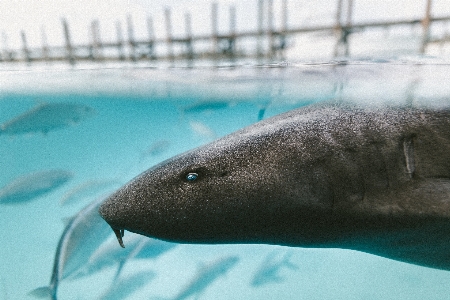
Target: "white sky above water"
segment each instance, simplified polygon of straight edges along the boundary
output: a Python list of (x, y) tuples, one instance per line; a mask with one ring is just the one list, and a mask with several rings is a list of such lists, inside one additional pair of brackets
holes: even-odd
[[(165, 37), (164, 12), (164, 7), (172, 7), (173, 34), (177, 36), (183, 36), (185, 32), (184, 23), (184, 12), (190, 12), (192, 16), (193, 34), (207, 33), (211, 31), (211, 0), (205, 0), (107, 0), (79, 0), (75, 1), (49, 0), (0, 0), (0, 10), (2, 14), (0, 20), (0, 32), (4, 32), (7, 36), (7, 45), (12, 48), (21, 48), (20, 30), (24, 30), (27, 36), (28, 44), (32, 47), (38, 47), (42, 44), (41, 30), (44, 26), (49, 45), (63, 45), (64, 41), (61, 23), (61, 18), (66, 17), (69, 23), (72, 39), (75, 44), (85, 43), (89, 42), (89, 25), (92, 20), (99, 19), (100, 23), (101, 36), (103, 41), (114, 41), (116, 37), (115, 22), (121, 20), (124, 37), (126, 33), (125, 22), (127, 14), (132, 15), (136, 38), (147, 38), (146, 16), (154, 17), (154, 28), (157, 37)], [(425, 11), (426, 0), (419, 1), (413, 0), (399, 0), (395, 1), (387, 0), (376, 1), (370, 0), (355, 0), (354, 15), (354, 22), (378, 19), (421, 18)], [(311, 25), (319, 23), (333, 23), (335, 14), (337, 1), (321, 0), (310, 0), (300, 1), (288, 0), (290, 26)], [(236, 5), (238, 30), (256, 28), (257, 18), (257, 0), (234, 1), (230, 0), (219, 0), (219, 29), (227, 33), (229, 5)], [(433, 15), (450, 15), (450, 6), (448, 0), (433, 0)], [(280, 25), (281, 19), (281, 0), (274, 0), (275, 18), (275, 26)], [(0, 44), (4, 42), (1, 37)]]

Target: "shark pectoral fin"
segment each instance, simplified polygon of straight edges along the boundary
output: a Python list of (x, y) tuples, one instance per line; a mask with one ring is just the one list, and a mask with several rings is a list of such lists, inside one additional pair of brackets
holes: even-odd
[(51, 299), (51, 295), (52, 293), (50, 287), (47, 286), (43, 286), (35, 289), (29, 292), (28, 295), (36, 298), (43, 299)]
[(450, 270), (450, 179), (444, 178), (427, 178), (425, 179), (414, 180), (411, 184), (381, 197), (377, 203), (378, 208), (377, 215), (381, 216), (381, 220), (374, 231), (366, 231), (365, 236), (358, 241), (360, 244), (354, 249), (388, 258), (423, 266), (446, 270)]

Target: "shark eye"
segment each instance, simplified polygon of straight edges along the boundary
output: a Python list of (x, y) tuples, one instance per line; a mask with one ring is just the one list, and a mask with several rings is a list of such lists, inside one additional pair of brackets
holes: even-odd
[(186, 180), (190, 182), (194, 181), (198, 178), (198, 174), (196, 173), (188, 173), (186, 176)]

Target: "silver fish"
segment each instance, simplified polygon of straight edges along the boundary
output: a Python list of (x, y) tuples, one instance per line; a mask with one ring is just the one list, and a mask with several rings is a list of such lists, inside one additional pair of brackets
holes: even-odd
[(62, 206), (70, 204), (74, 204), (82, 199), (85, 199), (94, 196), (100, 192), (106, 189), (111, 188), (120, 183), (118, 181), (110, 180), (89, 180), (91, 181), (84, 182), (80, 184), (69, 190), (61, 197), (60, 204)]
[(277, 283), (281, 282), (285, 279), (279, 274), (282, 268), (288, 268), (292, 270), (298, 270), (299, 268), (289, 260), (292, 255), (292, 252), (286, 252), (281, 258), (277, 258), (276, 252), (273, 252), (268, 254), (264, 260), (256, 271), (252, 278), (251, 285), (255, 287), (259, 287), (269, 283)]
[(123, 278), (119, 278), (116, 280), (114, 280), (109, 289), (104, 292), (97, 300), (121, 300), (125, 299), (134, 292), (146, 284), (156, 276), (155, 272), (149, 271), (142, 271)]
[(131, 233), (127, 237), (126, 243), (127, 245), (125, 249), (118, 246), (115, 236), (107, 240), (99, 246), (97, 250), (90, 255), (88, 262), (74, 274), (71, 278), (77, 278), (90, 275), (103, 269), (117, 264), (118, 268), (115, 277), (118, 277), (124, 264), (128, 261), (134, 259), (155, 259), (164, 253), (174, 248), (177, 244), (154, 239), (149, 239), (140, 235)]
[(110, 234), (110, 228), (101, 218), (98, 213), (98, 208), (104, 199), (100, 198), (91, 203), (76, 214), (66, 226), (60, 238), (56, 251), (54, 261), (53, 270), (49, 286), (41, 287), (34, 290), (28, 294), (40, 298), (48, 298), (53, 300), (57, 300), (57, 290), (59, 285), (62, 280), (68, 277), (86, 263), (89, 257)]
[(239, 262), (239, 256), (228, 256), (216, 260), (200, 268), (197, 273), (187, 285), (180, 291), (178, 295), (173, 298), (175, 300), (181, 300), (189, 298), (195, 296), (197, 300), (199, 296), (216, 280), (225, 274)]
[(27, 202), (50, 192), (64, 184), (73, 177), (73, 173), (63, 170), (50, 170), (44, 171), (36, 172), (16, 178), (1, 189), (0, 190), (0, 204), (10, 204)]
[(15, 135), (30, 133), (41, 132), (45, 134), (50, 131), (62, 128), (77, 123), (86, 118), (94, 114), (94, 109), (88, 106), (76, 104), (64, 103), (44, 103), (46, 104), (41, 104), (18, 116), (0, 125), (0, 134)]

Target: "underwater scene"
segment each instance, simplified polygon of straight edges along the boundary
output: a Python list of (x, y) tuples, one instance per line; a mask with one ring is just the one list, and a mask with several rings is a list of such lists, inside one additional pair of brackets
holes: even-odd
[(442, 108), (450, 105), (450, 65), (448, 61), (423, 57), (391, 60), (334, 61), (326, 63), (308, 63), (185, 68), (164, 68), (132, 67), (5, 70), (0, 72), (0, 223), (2, 229), (0, 259), (0, 299), (259, 299), (449, 299), (450, 272), (401, 262), (353, 250), (307, 248), (252, 244), (209, 245), (172, 243), (146, 237), (125, 231), (123, 239), (125, 249), (120, 246), (111, 228), (98, 214), (98, 207), (109, 195), (144, 171), (169, 158), (212, 141), (251, 124), (297, 108), (318, 103), (401, 106)]

